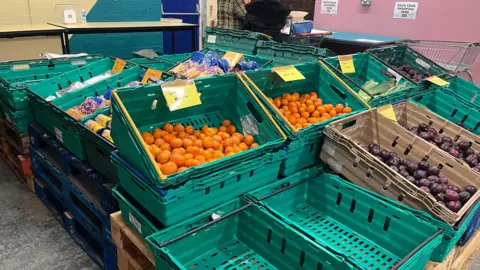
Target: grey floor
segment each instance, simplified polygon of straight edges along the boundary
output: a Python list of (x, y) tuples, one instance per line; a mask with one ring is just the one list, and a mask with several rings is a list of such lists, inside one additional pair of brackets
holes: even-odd
[(8, 166), (0, 158), (0, 269), (11, 270), (19, 269), (23, 270), (32, 269), (38, 270), (83, 269), (100, 269), (72, 239), (39, 199), (17, 180)]

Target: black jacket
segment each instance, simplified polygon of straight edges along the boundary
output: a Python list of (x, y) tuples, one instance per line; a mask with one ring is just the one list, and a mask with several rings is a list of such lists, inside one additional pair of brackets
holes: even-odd
[(285, 26), (287, 18), (291, 11), (290, 7), (282, 4), (277, 0), (257, 0), (256, 2), (248, 4), (246, 6), (247, 13), (245, 19), (244, 26), (244, 30), (246, 30), (263, 33), (273, 37), (273, 38), (277, 38), (280, 34), (280, 30)]

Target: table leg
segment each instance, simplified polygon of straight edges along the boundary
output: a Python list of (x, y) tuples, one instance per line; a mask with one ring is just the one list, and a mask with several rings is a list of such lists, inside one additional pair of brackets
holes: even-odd
[(62, 49), (62, 54), (67, 54), (67, 50), (66, 47), (63, 33), (58, 37), (60, 37)]
[(176, 51), (175, 46), (175, 31), (172, 31), (172, 54), (175, 54)]
[(196, 37), (195, 32), (195, 28), (192, 28), (192, 52), (196, 51), (196, 41), (195, 43)]
[(62, 34), (64, 35), (65, 46), (66, 48), (66, 53), (69, 54), (71, 53), (70, 49), (69, 38), (67, 33)]

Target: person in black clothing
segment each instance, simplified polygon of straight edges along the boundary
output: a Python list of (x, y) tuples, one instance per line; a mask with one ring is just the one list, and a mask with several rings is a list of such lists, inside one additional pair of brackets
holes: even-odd
[(276, 40), (280, 40), (280, 32), (287, 22), (287, 18), (290, 14), (291, 8), (288, 6), (281, 4), (279, 0), (259, 0), (255, 1), (252, 1), (252, 3), (246, 5), (247, 14), (246, 15), (243, 29), (255, 32), (259, 32), (270, 36)]

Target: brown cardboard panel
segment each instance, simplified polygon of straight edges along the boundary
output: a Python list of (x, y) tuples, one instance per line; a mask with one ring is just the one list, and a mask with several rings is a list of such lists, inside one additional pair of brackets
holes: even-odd
[(25, 37), (27, 38), (22, 38), (0, 39), (0, 61), (26, 60), (31, 59), (39, 59), (41, 53), (48, 52), (62, 54), (61, 42), (59, 37)]
[(0, 0), (0, 25), (25, 24), (30, 24), (31, 22), (29, 12), (28, 0)]
[(381, 148), (398, 153), (399, 158), (417, 161), (427, 160), (428, 164), (440, 167), (440, 174), (448, 177), (450, 184), (454, 184), (462, 188), (468, 185), (480, 187), (480, 175), (473, 172), (467, 167), (458, 162), (454, 158), (403, 128), (395, 122), (383, 116), (374, 109), (331, 123), (324, 131), (326, 137), (320, 158), (338, 172), (344, 174), (350, 181), (405, 204), (421, 210), (426, 210), (450, 224), (454, 224), (473, 204), (480, 195), (480, 191), (476, 193), (462, 208), (457, 214), (437, 203), (433, 196), (423, 191), (369, 153), (365, 148), (369, 143), (377, 143)]

